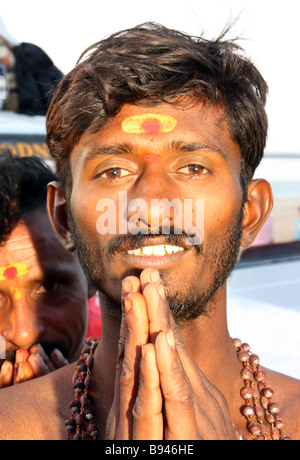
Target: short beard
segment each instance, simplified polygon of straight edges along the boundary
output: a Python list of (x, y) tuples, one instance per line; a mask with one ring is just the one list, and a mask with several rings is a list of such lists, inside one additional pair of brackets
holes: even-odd
[[(233, 228), (224, 235), (220, 236), (217, 243), (212, 247), (208, 248), (205, 255), (209, 257), (209, 264), (210, 270), (213, 275), (213, 281), (207, 289), (200, 292), (197, 288), (193, 290), (184, 297), (183, 299), (179, 292), (171, 293), (166, 285), (166, 296), (173, 316), (177, 324), (180, 324), (197, 318), (200, 316), (209, 316), (213, 307), (213, 299), (216, 293), (219, 289), (224, 284), (231, 274), (239, 258), (240, 247), (240, 243), (243, 227), (242, 225), (244, 213), (244, 205), (240, 211)], [(195, 277), (200, 283), (201, 277), (201, 273), (196, 273)], [(162, 281), (165, 274), (161, 273)]]
[[(243, 226), (242, 225), (244, 214), (244, 202), (233, 226), (217, 239), (214, 245), (208, 248), (204, 254), (202, 245), (198, 247), (197, 252), (200, 257), (206, 256), (209, 261), (209, 268), (214, 280), (206, 290), (199, 290), (197, 281), (201, 279), (201, 273), (195, 273), (196, 282), (191, 290), (183, 296), (182, 292), (171, 290), (168, 286), (168, 270), (161, 271), (160, 274), (166, 290), (166, 297), (175, 321), (179, 324), (192, 320), (204, 315), (209, 315), (213, 297), (221, 286), (224, 284), (232, 272), (238, 260)], [(95, 248), (92, 241), (88, 241), (84, 235), (80, 233), (70, 210), (68, 207), (68, 215), (70, 228), (73, 240), (78, 252), (79, 259), (84, 272), (91, 283), (105, 296), (107, 300), (106, 304), (113, 308), (121, 308), (120, 302), (116, 302), (105, 290), (105, 288), (100, 284), (101, 276), (98, 269), (93, 267), (101, 267), (101, 252)], [(169, 235), (171, 245), (174, 244), (174, 235)], [(141, 242), (145, 235), (135, 235), (134, 238), (141, 237)], [(168, 235), (164, 235), (167, 239)]]

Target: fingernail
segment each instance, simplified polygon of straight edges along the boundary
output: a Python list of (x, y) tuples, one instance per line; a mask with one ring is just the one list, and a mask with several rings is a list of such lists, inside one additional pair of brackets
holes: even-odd
[(11, 372), (11, 363), (7, 361), (3, 361), (5, 362), (3, 363), (1, 368), (1, 372), (0, 372), (2, 376), (6, 376), (9, 372), (10, 370)]
[(26, 362), (23, 362), (19, 364), (17, 377), (19, 381), (30, 377), (32, 372), (31, 369), (30, 365)]
[(122, 294), (125, 295), (130, 294), (128, 293), (132, 292), (133, 287), (132, 286), (131, 282), (128, 280), (126, 279), (122, 281)]
[(39, 343), (35, 345), (35, 350), (34, 348), (33, 354), (38, 354), (42, 356), (43, 352), (44, 354), (44, 350), (42, 346), (43, 345), (40, 345)]
[(168, 344), (172, 350), (175, 350), (175, 341), (174, 336), (172, 330), (170, 330), (167, 332), (165, 336)]
[(20, 349), (16, 351), (15, 363), (17, 364), (21, 362), (26, 362), (29, 356), (29, 352), (25, 349)]
[(150, 277), (152, 282), (155, 283), (160, 283), (161, 281), (160, 275), (158, 270), (154, 270), (152, 271), (151, 272)]
[(62, 353), (59, 349), (55, 348), (51, 353), (51, 357), (52, 355), (52, 354), (56, 356), (56, 357), (60, 359), (64, 359), (64, 357)]
[(38, 365), (40, 367), (44, 365), (44, 362), (40, 354), (38, 353), (34, 353), (36, 354), (32, 355), (32, 359), (35, 361), (36, 365)]
[(161, 285), (157, 287), (159, 294), (162, 299), (165, 299), (166, 298), (165, 293), (165, 291), (164, 286)]

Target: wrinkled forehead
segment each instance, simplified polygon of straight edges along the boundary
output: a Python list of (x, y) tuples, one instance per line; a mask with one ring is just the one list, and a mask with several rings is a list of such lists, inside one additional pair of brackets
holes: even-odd
[(59, 242), (53, 230), (46, 210), (42, 210), (34, 213), (25, 220), (21, 220), (12, 232), (4, 244), (0, 247), (0, 267), (7, 274), (11, 276), (18, 274), (26, 274), (55, 267), (59, 264), (64, 263), (74, 264), (74, 256), (66, 251)]

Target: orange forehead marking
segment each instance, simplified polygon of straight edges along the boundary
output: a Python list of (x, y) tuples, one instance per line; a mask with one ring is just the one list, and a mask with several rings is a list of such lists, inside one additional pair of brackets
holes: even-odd
[(28, 273), (28, 268), (26, 264), (18, 263), (13, 263), (5, 267), (0, 267), (0, 281), (8, 280), (12, 280), (23, 276)]
[(23, 297), (22, 296), (18, 288), (12, 287), (11, 290), (13, 297), (14, 295), (15, 300), (19, 300)]
[(161, 159), (162, 158), (161, 155), (157, 154), (153, 154), (149, 153), (142, 156), (143, 160), (149, 164), (153, 164), (159, 162)]
[(122, 123), (122, 128), (123, 132), (133, 134), (146, 134), (169, 133), (174, 129), (177, 124), (177, 120), (173, 117), (168, 115), (156, 114), (150, 114), (145, 114), (133, 116), (125, 119)]

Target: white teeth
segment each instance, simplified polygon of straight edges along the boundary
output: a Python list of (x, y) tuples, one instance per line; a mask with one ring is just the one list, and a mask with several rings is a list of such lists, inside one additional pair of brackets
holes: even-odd
[(153, 249), (153, 255), (157, 256), (161, 256), (165, 255), (165, 249), (163, 245), (158, 245), (160, 246), (154, 246)]
[(143, 255), (150, 256), (153, 254), (153, 247), (149, 246), (148, 247), (144, 247), (142, 250)]
[(162, 256), (169, 255), (175, 253), (184, 251), (184, 248), (176, 246), (166, 245), (159, 245), (157, 246), (149, 246), (141, 248), (134, 250), (130, 250), (127, 252), (129, 255), (140, 256)]

